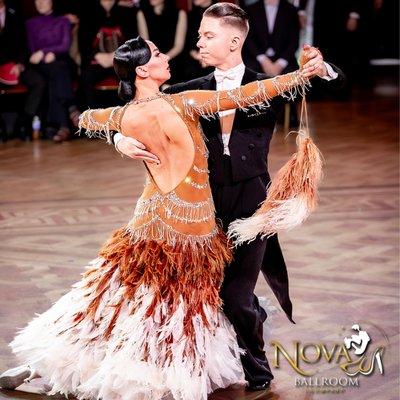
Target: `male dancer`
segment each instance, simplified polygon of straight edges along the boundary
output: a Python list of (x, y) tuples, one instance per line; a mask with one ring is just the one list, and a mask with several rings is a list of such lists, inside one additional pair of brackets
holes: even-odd
[[(275, 111), (278, 100), (274, 100), (270, 107), (255, 113), (238, 110), (219, 113), (218, 119), (212, 120), (202, 119), (201, 124), (208, 141), (210, 180), (217, 214), (226, 229), (232, 220), (251, 216), (266, 197), (266, 188), (271, 179), (267, 170), (269, 145), (276, 122)], [(249, 390), (263, 390), (268, 388), (273, 377), (263, 347), (263, 323), (267, 317), (266, 312), (260, 306), (254, 290), (260, 269), (290, 321), (294, 323), (292, 316), (292, 304), (289, 296), (287, 271), (277, 236), (275, 235), (267, 239), (257, 239), (249, 244), (239, 245), (234, 254), (234, 261), (226, 270), (226, 274), (221, 294), (224, 304), (224, 311), (236, 330), (239, 344), (246, 352), (241, 358)], [(218, 3), (206, 9), (200, 26), (197, 46), (205, 63), (215, 67), (215, 72), (201, 78), (169, 87), (165, 92), (176, 93), (187, 90), (223, 90), (236, 88), (251, 81), (265, 79), (266, 75), (255, 72), (245, 67), (242, 60), (241, 51), (249, 29), (246, 12), (234, 4), (228, 3)], [(305, 71), (308, 77), (314, 77), (332, 88), (340, 88), (345, 78), (339, 69), (324, 62), (321, 53), (316, 49), (306, 45), (305, 49), (311, 59), (305, 66)], [(118, 151), (132, 158), (155, 163), (159, 162), (156, 156), (146, 151), (145, 146), (134, 139), (125, 137), (118, 132), (114, 137), (114, 143)], [(272, 62), (266, 56), (262, 62)]]

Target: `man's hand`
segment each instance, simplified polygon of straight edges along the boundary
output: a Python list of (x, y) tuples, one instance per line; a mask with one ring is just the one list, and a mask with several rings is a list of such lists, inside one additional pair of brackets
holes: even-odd
[(41, 50), (34, 52), (30, 57), (30, 63), (35, 64), (39, 64), (42, 60), (44, 58), (44, 54), (42, 50)]
[(309, 45), (303, 45), (303, 57), (309, 60), (303, 65), (302, 70), (304, 76), (308, 78), (312, 78), (316, 76), (323, 77), (328, 74), (321, 52), (316, 48)]
[(55, 54), (51, 52), (47, 53), (44, 57), (44, 62), (47, 64), (54, 62), (56, 59)]
[(155, 164), (160, 164), (159, 158), (153, 154), (145, 150), (146, 148), (142, 143), (133, 138), (129, 137), (124, 137), (120, 139), (116, 145), (117, 150), (121, 153), (133, 159), (138, 160), (144, 161)]

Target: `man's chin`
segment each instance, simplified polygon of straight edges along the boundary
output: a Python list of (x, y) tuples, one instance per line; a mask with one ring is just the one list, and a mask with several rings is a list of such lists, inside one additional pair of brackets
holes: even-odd
[(205, 67), (213, 66), (213, 64), (211, 60), (210, 59), (204, 58), (202, 56), (202, 62)]

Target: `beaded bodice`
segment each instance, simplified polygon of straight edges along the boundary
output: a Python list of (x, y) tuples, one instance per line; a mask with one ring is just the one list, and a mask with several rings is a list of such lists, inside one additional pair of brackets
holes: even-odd
[(193, 140), (194, 152), (194, 158), (190, 169), (183, 180), (173, 189), (164, 193), (158, 186), (147, 167), (147, 178), (144, 190), (136, 205), (133, 217), (128, 225), (133, 240), (139, 240), (148, 239), (166, 241), (173, 246), (178, 242), (184, 246), (189, 245), (200, 245), (207, 244), (217, 232), (215, 220), (215, 211), (209, 181), (207, 163), (208, 151), (204, 141), (200, 125), (198, 121), (188, 118), (184, 111), (182, 100), (177, 94), (163, 97), (169, 102), (184, 121)]
[[(309, 82), (300, 71), (261, 81), (252, 82), (239, 88), (226, 91), (206, 91), (200, 90), (188, 91), (173, 95), (156, 95), (156, 98), (162, 97), (174, 108), (163, 116), (168, 119), (179, 118), (183, 120), (185, 126), (181, 129), (162, 118), (161, 114), (162, 104), (151, 103), (152, 112), (151, 121), (157, 121), (153, 128), (143, 125), (139, 128), (127, 125), (124, 133), (124, 121), (136, 121), (138, 109), (130, 111), (128, 119), (123, 117), (129, 105), (101, 110), (89, 110), (82, 114), (79, 125), (87, 130), (87, 135), (104, 137), (110, 142), (110, 131), (115, 130), (134, 137), (135, 130), (142, 129), (153, 135), (152, 128), (162, 132), (169, 129), (174, 131), (179, 129), (179, 135), (190, 135), (194, 148), (194, 157), (192, 165), (182, 180), (171, 191), (163, 192), (158, 186), (147, 165), (148, 179), (143, 192), (139, 199), (132, 218), (127, 227), (133, 241), (149, 240), (162, 241), (171, 245), (180, 244), (184, 246), (190, 245), (199, 248), (210, 243), (218, 231), (215, 219), (215, 213), (208, 176), (207, 163), (208, 153), (199, 121), (199, 117), (212, 118), (220, 111), (238, 108), (245, 110), (256, 105), (268, 106), (271, 99), (278, 95), (293, 97), (297, 91), (304, 93), (305, 87)], [(148, 105), (153, 99), (143, 99)]]

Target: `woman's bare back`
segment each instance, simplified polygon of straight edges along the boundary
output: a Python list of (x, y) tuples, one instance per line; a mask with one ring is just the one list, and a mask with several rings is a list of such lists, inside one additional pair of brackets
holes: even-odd
[(121, 120), (121, 130), (124, 135), (132, 137), (136, 139), (145, 145), (147, 150), (156, 155), (160, 161), (159, 165), (148, 163), (146, 165), (159, 189), (163, 193), (169, 192), (181, 183), (187, 175), (193, 163), (195, 151), (194, 144), (189, 128), (181, 116), (174, 108), (174, 104), (166, 96), (152, 101), (137, 104), (133, 103), (127, 106)]

